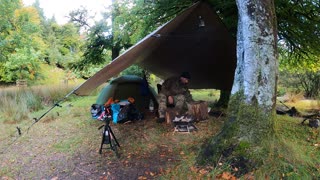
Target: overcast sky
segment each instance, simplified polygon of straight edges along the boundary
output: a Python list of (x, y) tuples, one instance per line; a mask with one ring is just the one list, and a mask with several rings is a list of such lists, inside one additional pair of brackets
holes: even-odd
[[(40, 4), (40, 6), (44, 11), (46, 18), (50, 18), (54, 15), (56, 19), (59, 24), (63, 24), (67, 22), (69, 20), (68, 19), (64, 17), (68, 15), (70, 11), (77, 9), (81, 6), (83, 6), (91, 12), (91, 15), (96, 14), (96, 19), (97, 21), (101, 17), (100, 12), (110, 5), (111, 4), (111, 0), (39, 0)], [(24, 5), (32, 5), (32, 3), (36, 0), (23, 0)]]

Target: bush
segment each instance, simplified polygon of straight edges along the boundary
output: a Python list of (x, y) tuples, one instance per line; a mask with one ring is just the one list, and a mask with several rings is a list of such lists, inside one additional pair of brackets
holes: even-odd
[(38, 55), (39, 53), (32, 49), (24, 48), (22, 49), (16, 49), (16, 53), (10, 55), (9, 60), (4, 64), (5, 70), (5, 74), (2, 78), (1, 80), (7, 82), (14, 82), (17, 80), (34, 80), (38, 78), (39, 74), (39, 68)]

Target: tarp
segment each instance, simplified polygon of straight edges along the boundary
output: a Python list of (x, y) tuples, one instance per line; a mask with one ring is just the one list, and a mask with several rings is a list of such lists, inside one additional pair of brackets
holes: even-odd
[(130, 48), (121, 55), (90, 78), (75, 90), (74, 94), (81, 95), (87, 95), (97, 87), (133, 64), (136, 64), (163, 79), (173, 76), (178, 75), (182, 72), (187, 71), (191, 74), (192, 78), (189, 85), (191, 89), (212, 89), (230, 90), (232, 86), (236, 62), (236, 40), (228, 32), (221, 20), (206, 2), (198, 2), (184, 11), (172, 20), (163, 25)]

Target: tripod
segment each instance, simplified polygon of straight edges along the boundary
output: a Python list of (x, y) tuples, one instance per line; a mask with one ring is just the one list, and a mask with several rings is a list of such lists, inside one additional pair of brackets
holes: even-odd
[[(108, 114), (108, 115), (106, 114), (105, 118), (104, 116), (105, 125), (100, 126), (99, 128), (100, 130), (103, 126), (104, 128), (102, 132), (102, 140), (100, 148), (99, 153), (102, 154), (102, 149), (110, 149), (115, 152), (116, 155), (119, 159), (120, 155), (118, 151), (118, 147), (120, 147), (120, 145), (117, 140), (109, 124), (110, 124), (111, 118), (112, 116)], [(103, 148), (104, 143), (105, 144), (109, 144), (111, 146), (108, 148)]]

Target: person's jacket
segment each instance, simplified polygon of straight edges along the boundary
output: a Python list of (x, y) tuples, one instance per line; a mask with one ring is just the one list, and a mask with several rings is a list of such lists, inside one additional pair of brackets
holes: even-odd
[(188, 102), (194, 101), (192, 99), (192, 95), (191, 95), (189, 90), (187, 86), (187, 84), (183, 84), (180, 79), (180, 77), (171, 77), (164, 81), (163, 85), (162, 83), (161, 92), (159, 93), (161, 93), (167, 96), (167, 97), (169, 96), (184, 95), (186, 99), (187, 103)]

